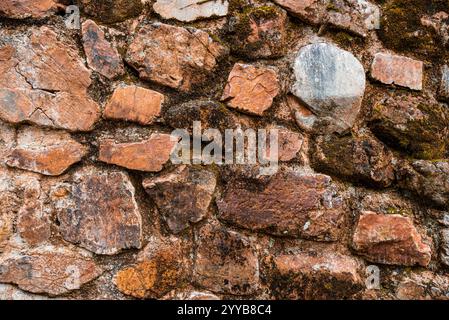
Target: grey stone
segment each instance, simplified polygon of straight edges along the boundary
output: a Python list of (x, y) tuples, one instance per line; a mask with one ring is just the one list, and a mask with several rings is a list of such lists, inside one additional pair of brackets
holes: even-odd
[(203, 18), (207, 18), (215, 16), (221, 17), (222, 16), (227, 16), (229, 4), (227, 0), (158, 0), (153, 6), (154, 11), (166, 19), (175, 19), (181, 21), (188, 22)]
[(441, 230), (441, 251), (440, 258), (442, 263), (448, 266), (449, 266), (449, 228), (448, 228)]
[(439, 93), (442, 98), (449, 99), (449, 67), (446, 65), (444, 65), (441, 69), (441, 74), (440, 89)]
[(326, 118), (326, 120), (334, 126), (337, 132), (342, 132), (352, 127), (359, 112), (365, 89), (365, 72), (362, 65), (352, 54), (333, 45), (325, 43), (316, 43), (304, 47), (299, 50), (294, 62), (294, 72), (295, 80), (291, 92), (310, 108), (313, 113), (322, 118)]

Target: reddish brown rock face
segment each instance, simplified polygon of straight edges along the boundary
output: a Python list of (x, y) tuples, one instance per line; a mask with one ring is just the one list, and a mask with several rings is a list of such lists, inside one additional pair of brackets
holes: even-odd
[(189, 91), (192, 85), (200, 83), (206, 79), (206, 75), (214, 69), (218, 61), (228, 52), (225, 48), (215, 41), (205, 32), (200, 30), (189, 28), (189, 29), (158, 23), (142, 27), (137, 34), (130, 46), (126, 56), (128, 63), (136, 69), (142, 79), (153, 81), (159, 84), (184, 91)]
[(160, 297), (172, 290), (186, 281), (189, 268), (186, 257), (189, 253), (188, 249), (179, 239), (173, 238), (167, 238), (161, 239), (151, 238), (149, 244), (138, 257), (138, 262), (131, 266), (124, 268), (117, 273), (115, 277), (115, 281), (117, 288), (123, 293), (138, 298), (155, 298)]
[(324, 241), (332, 241), (337, 239), (340, 233), (340, 226), (342, 222), (344, 210), (341, 198), (337, 196), (335, 188), (331, 182), (331, 178), (327, 176), (318, 174), (304, 174), (292, 172), (274, 174), (267, 182), (260, 181), (257, 188), (248, 189), (243, 181), (237, 181), (228, 185), (224, 197), (216, 202), (220, 213), (220, 218), (226, 221), (251, 230), (282, 236), (301, 237)]
[(59, 230), (64, 239), (98, 254), (112, 255), (129, 248), (140, 248), (142, 239), (142, 224), (140, 212), (134, 196), (135, 190), (126, 174), (118, 171), (99, 171), (91, 166), (75, 173), (70, 183), (54, 186), (52, 196), (60, 225)]
[(27, 122), (43, 126), (74, 131), (87, 131), (92, 129), (94, 124), (98, 120), (100, 108), (87, 94), (87, 89), (91, 83), (89, 70), (85, 67), (77, 51), (67, 43), (59, 40), (57, 35), (52, 29), (45, 27), (30, 29), (30, 36), (20, 35), (4, 35), (10, 44), (0, 47), (0, 109), (0, 119), (15, 124)]
[(279, 57), (285, 54), (287, 35), (286, 25), (287, 21), (287, 15), (285, 11), (273, 5), (264, 5), (264, 6), (245, 11), (242, 7), (243, 12), (236, 14), (229, 22), (229, 27), (231, 34), (231, 39), (235, 45), (230, 49), (236, 52), (252, 59), (261, 58), (272, 58)]
[(228, 293), (238, 295), (245, 295), (253, 293), (258, 288), (259, 274), (259, 269), (257, 256), (254, 248), (249, 239), (235, 232), (226, 230), (218, 226), (205, 225), (197, 235), (197, 249), (194, 264), (194, 280), (198, 285), (214, 292)]
[(102, 273), (102, 269), (93, 261), (91, 256), (83, 252), (83, 253), (64, 247), (45, 246), (45, 247), (29, 250), (22, 252), (16, 252), (5, 255), (1, 257), (0, 278), (0, 282), (14, 284), (23, 290), (35, 293), (47, 293), (51, 295), (60, 295), (78, 289), (84, 284), (91, 281), (97, 277)]
[(56, 176), (61, 174), (69, 168), (73, 164), (80, 161), (87, 152), (87, 148), (70, 137), (68, 133), (56, 131), (47, 131), (29, 127), (18, 132), (18, 142), (17, 147), (13, 149), (6, 159), (6, 164), (9, 166), (39, 173), (45, 175)]
[[(303, 142), (303, 136), (299, 133), (291, 131), (285, 128), (279, 127), (271, 127), (266, 130), (274, 129), (278, 129), (278, 157), (279, 161), (289, 161), (295, 159), (302, 146)], [(268, 136), (266, 147), (267, 145), (266, 158), (270, 160), (270, 139)]]
[(165, 96), (155, 91), (136, 86), (123, 86), (116, 89), (106, 106), (103, 114), (104, 118), (109, 119), (130, 121), (139, 123), (143, 125), (151, 124), (160, 114), (163, 101)]
[(58, 6), (57, 1), (53, 0), (3, 0), (0, 4), (0, 16), (16, 19), (24, 19), (28, 18), (39, 19), (47, 17), (52, 14), (57, 10)]
[(331, 247), (320, 247), (312, 248), (293, 254), (274, 256), (268, 257), (265, 262), (267, 267), (265, 274), (271, 279), (277, 279), (269, 284), (276, 298), (285, 299), (339, 299), (348, 298), (359, 291), (363, 288), (363, 283), (359, 275), (361, 264), (355, 259), (350, 256), (342, 254), (336, 251)]
[(176, 139), (170, 135), (166, 134), (152, 134), (149, 140), (142, 142), (117, 144), (110, 140), (104, 141), (100, 146), (99, 160), (107, 163), (114, 164), (130, 169), (151, 172), (157, 172), (162, 170), (164, 164), (168, 162), (176, 144)]
[(0, 208), (0, 253), (2, 252), (4, 247), (13, 233), (14, 222), (14, 218), (19, 204), (19, 199), (14, 189), (13, 180), (14, 180), (12, 174), (8, 171), (0, 166), (0, 202), (2, 205)]
[(145, 179), (143, 185), (146, 191), (154, 200), (160, 212), (164, 217), (169, 229), (174, 233), (178, 233), (188, 228), (190, 223), (196, 223), (202, 220), (207, 214), (208, 210), (216, 185), (216, 180), (215, 176), (212, 172), (181, 166), (173, 172), (153, 178)]
[(387, 215), (377, 214), (373, 212), (364, 212), (360, 217), (353, 237), (354, 249), (369, 260), (374, 262), (387, 264), (412, 266), (415, 265), (427, 266), (431, 258), (431, 249), (418, 232), (410, 218), (395, 214)]
[(105, 34), (96, 23), (91, 20), (87, 20), (82, 25), (82, 35), (84, 50), (86, 54), (88, 64), (90, 68), (96, 71), (109, 79), (112, 79), (118, 76), (123, 75), (125, 71), (122, 59), (117, 50), (112, 44), (105, 39)]
[(416, 90), (422, 90), (423, 74), (423, 62), (415, 60), (403, 56), (393, 55), (382, 53), (377, 53), (374, 58), (371, 68), (371, 75), (374, 79), (386, 84), (394, 84)]
[(235, 64), (229, 76), (228, 81), (221, 99), (226, 102), (229, 106), (251, 114), (260, 115), (272, 105), (273, 100), (279, 92), (279, 85), (277, 75), (275, 71), (269, 68), (237, 63), (239, 64)]

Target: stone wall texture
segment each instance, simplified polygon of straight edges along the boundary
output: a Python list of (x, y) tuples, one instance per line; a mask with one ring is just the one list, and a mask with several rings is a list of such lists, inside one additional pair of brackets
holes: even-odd
[[(449, 1), (442, 0), (0, 0), (0, 299), (449, 299)], [(176, 144), (171, 132), (182, 127), (192, 132), (193, 121), (201, 121), (202, 129), (279, 129), (279, 170), (269, 175), (258, 175), (260, 165), (175, 164), (169, 160)], [(79, 29), (66, 24), (72, 17), (65, 9), (72, 4), (80, 9)], [(378, 270), (379, 284), (372, 280), (370, 270)]]

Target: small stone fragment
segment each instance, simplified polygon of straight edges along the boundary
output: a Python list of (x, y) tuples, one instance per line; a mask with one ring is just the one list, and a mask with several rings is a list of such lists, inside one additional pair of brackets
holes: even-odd
[(423, 62), (411, 59), (407, 57), (382, 53), (377, 53), (374, 58), (371, 68), (371, 75), (374, 79), (386, 84), (394, 84), (416, 90), (422, 90), (423, 74)]
[(71, 291), (79, 289), (82, 285), (91, 281), (100, 275), (103, 271), (94, 261), (90, 254), (65, 247), (47, 246), (21, 252), (13, 252), (3, 255), (0, 260), (0, 282), (15, 284), (21, 289), (33, 293), (47, 293), (53, 296), (64, 294)]
[(75, 173), (69, 183), (55, 186), (53, 190), (54, 205), (56, 209), (58, 220), (60, 224), (59, 229), (61, 234), (65, 240), (87, 249), (97, 254), (113, 255), (125, 249), (134, 248), (140, 248), (142, 244), (142, 221), (140, 212), (135, 199), (135, 190), (127, 174), (117, 171), (101, 171), (93, 167), (87, 167)]
[(178, 27), (159, 23), (154, 23), (145, 26), (140, 29), (129, 47), (126, 55), (126, 59), (130, 65), (138, 71), (141, 79), (153, 81), (159, 84), (184, 91), (189, 91), (193, 85), (201, 83), (206, 80), (207, 76), (215, 67), (220, 59), (229, 51), (219, 43), (215, 41), (205, 32), (198, 29)]
[(147, 141), (131, 143), (116, 143), (112, 140), (105, 140), (100, 145), (99, 160), (108, 163), (113, 164), (134, 170), (153, 172), (157, 172), (162, 170), (164, 164), (168, 162), (177, 142), (176, 138), (168, 134), (152, 134)]
[(70, 134), (58, 131), (47, 131), (32, 127), (28, 127), (18, 132), (18, 144), (6, 158), (6, 164), (11, 167), (14, 167), (46, 175), (57, 176), (66, 171), (71, 165), (80, 161), (87, 154), (87, 148), (70, 137)]
[(441, 262), (447, 266), (449, 266), (449, 228), (447, 228), (441, 230), (441, 251), (440, 256)]
[(196, 237), (197, 244), (194, 266), (194, 280), (198, 285), (214, 292), (238, 295), (247, 295), (253, 293), (257, 290), (259, 283), (259, 270), (258, 259), (254, 248), (250, 240), (246, 237), (233, 231), (229, 231), (221, 227), (214, 225), (207, 225), (202, 227)]
[(273, 100), (279, 93), (279, 81), (275, 71), (265, 67), (257, 67), (252, 65), (236, 63), (229, 76), (228, 81), (221, 99), (222, 101), (226, 101), (227, 105), (245, 112), (261, 116), (265, 110), (271, 107)]
[(106, 106), (103, 115), (106, 119), (122, 120), (136, 122), (145, 125), (151, 124), (160, 114), (162, 104), (164, 101), (164, 95), (155, 91), (141, 87), (131, 85), (129, 86), (121, 86), (116, 88), (112, 96)]
[(423, 237), (418, 232), (410, 218), (395, 214), (385, 215), (372, 212), (363, 212), (360, 216), (353, 237), (354, 249), (370, 261), (377, 263), (412, 266), (415, 265), (426, 267), (429, 263), (431, 259), (431, 247), (423, 241)]
[(245, 183), (245, 179), (231, 182), (227, 187), (222, 199), (217, 201), (220, 218), (226, 221), (251, 230), (264, 232), (272, 235), (300, 237), (321, 241), (333, 241), (338, 239), (344, 211), (341, 197), (338, 196), (330, 177), (318, 174), (297, 173), (293, 172), (279, 173), (271, 177), (266, 181), (257, 181), (257, 188), (248, 188)]
[(157, 177), (145, 179), (143, 182), (143, 186), (148, 194), (152, 197), (169, 228), (174, 233), (178, 233), (188, 228), (190, 223), (196, 223), (205, 218), (216, 186), (216, 177), (212, 172), (205, 170), (199, 170), (192, 167), (181, 166), (173, 172)]
[(5, 17), (15, 19), (28, 19), (26, 18), (40, 19), (45, 18), (53, 14), (57, 11), (58, 7), (57, 1), (53, 0), (2, 0), (0, 3), (0, 17)]
[(157, 0), (153, 6), (154, 11), (160, 15), (165, 19), (174, 19), (185, 22), (189, 22), (203, 18), (227, 16), (229, 4), (228, 0), (189, 0), (185, 1), (171, 0)]
[(449, 69), (448, 65), (444, 65), (441, 69), (441, 76), (439, 92), (440, 97), (441, 97), (444, 99), (449, 99)]
[(105, 39), (105, 34), (95, 22), (91, 20), (87, 20), (82, 25), (82, 35), (84, 50), (86, 54), (87, 62), (90, 68), (96, 71), (109, 79), (112, 79), (118, 76), (123, 75), (125, 71), (121, 56), (119, 54), (116, 48), (111, 45), (112, 44)]
[(316, 246), (297, 253), (274, 256), (269, 256), (266, 260), (267, 270), (265, 271), (269, 285), (275, 297), (279, 299), (316, 299), (320, 300), (325, 299), (340, 299), (349, 298), (362, 289), (364, 285), (358, 273), (361, 268), (360, 262), (350, 256), (338, 252), (331, 247), (326, 247)]
[(293, 68), (294, 69), (295, 81), (292, 87), (292, 93), (296, 96), (303, 102), (319, 117), (329, 119), (329, 122), (335, 126), (337, 131), (343, 131), (351, 128), (354, 123), (359, 112), (365, 89), (365, 73), (362, 65), (352, 54), (333, 45), (325, 43), (316, 43), (301, 48), (296, 56)]

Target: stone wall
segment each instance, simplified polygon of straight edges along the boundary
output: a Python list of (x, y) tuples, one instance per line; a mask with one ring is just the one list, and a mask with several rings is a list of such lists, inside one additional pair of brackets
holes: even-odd
[[(449, 70), (448, 64), (449, 3), (442, 0), (212, 0), (208, 1), (134, 0), (0, 0), (0, 299), (241, 299), (441, 299), (449, 297), (449, 183), (448, 141), (449, 131)], [(279, 129), (279, 171), (265, 177), (258, 174), (259, 165), (174, 165), (169, 159), (175, 145), (171, 132), (178, 128), (192, 129), (193, 121), (200, 121), (203, 128)], [(68, 5), (77, 5), (81, 13), (80, 29), (76, 28), (76, 10), (66, 15)]]

